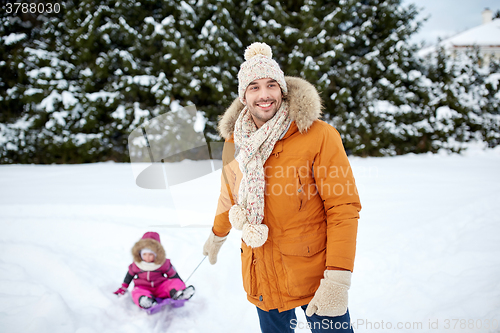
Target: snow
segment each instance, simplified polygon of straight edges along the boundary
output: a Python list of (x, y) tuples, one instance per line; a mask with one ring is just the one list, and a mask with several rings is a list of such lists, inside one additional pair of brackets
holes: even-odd
[(194, 124), (193, 127), (196, 133), (197, 132), (202, 133), (204, 130), (205, 126), (207, 122), (207, 118), (205, 117), (204, 112), (198, 111), (197, 111), (196, 115), (196, 119)]
[(340, 6), (339, 8), (338, 6), (333, 12), (325, 16), (324, 21), (327, 22), (333, 20), (333, 19), (337, 13), (338, 14), (341, 10)]
[(150, 114), (149, 110), (147, 110), (141, 109), (140, 104), (139, 102), (135, 102), (133, 106), (134, 108), (134, 119), (133, 124), (139, 124), (141, 119), (144, 117), (148, 117)]
[(26, 38), (28, 36), (24, 33), (12, 33), (7, 36), (3, 38), (3, 44), (8, 45), (14, 44)]
[(298, 31), (298, 29), (290, 27), (286, 27), (284, 30), (284, 35), (288, 37), (289, 36), (294, 33), (297, 33)]
[(174, 24), (175, 22), (175, 18), (171, 15), (167, 17), (162, 20), (161, 24), (164, 26), (170, 26)]
[(166, 105), (170, 105), (170, 98), (171, 97), (167, 96), (162, 100), (161, 104)]
[(200, 49), (196, 51), (192, 57), (192, 59), (196, 59), (196, 58), (205, 56), (209, 53), (207, 51), (203, 49)]
[(112, 113), (111, 114), (112, 117), (116, 119), (125, 119), (126, 115), (125, 107), (123, 105), (119, 105), (116, 110)]
[(492, 73), (487, 79), (486, 77), (485, 83), (487, 83), (491, 84), (494, 90), (496, 90), (500, 81), (500, 73)]
[(82, 76), (89, 77), (93, 75), (91, 74), (93, 74), (91, 69), (87, 67), (88, 68), (83, 69), (85, 70), (80, 71), (80, 75)]
[(98, 91), (98, 92), (91, 93), (87, 93), (86, 96), (87, 99), (92, 102), (98, 101), (100, 99), (104, 101), (110, 100), (107, 102), (110, 103), (108, 104), (113, 103), (114, 99), (119, 95), (119, 92)]
[(25, 95), (30, 96), (41, 93), (43, 93), (43, 90), (42, 89), (34, 88), (28, 88), (24, 93)]
[(76, 99), (72, 93), (68, 91), (63, 91), (61, 95), (62, 95), (62, 101), (64, 105), (65, 108), (67, 109), (74, 105), (78, 103), (78, 99)]
[(5, 124), (2, 124), (3, 129), (7, 131), (9, 127), (13, 129), (17, 129), (26, 130), (31, 126), (33, 125), (34, 119), (29, 117), (27, 116), (29, 115), (24, 115), (23, 117), (17, 120), (16, 121), (15, 123), (7, 127)]
[[(138, 68), (138, 66), (136, 62), (134, 57), (127, 51), (123, 50), (121, 50), (118, 52), (120, 57), (125, 61), (128, 61), (131, 65), (132, 69), (134, 69), (134, 70)], [(122, 19), (121, 17), (120, 19)]]
[(161, 23), (157, 23), (153, 17), (146, 17), (144, 20), (146, 23), (154, 25), (155, 29), (155, 34), (158, 35), (162, 35), (166, 36), (166, 32), (164, 28), (172, 25), (175, 21), (175, 20), (172, 15), (169, 16), (163, 19)]
[[(109, 332), (259, 332), (256, 309), (246, 299), (241, 280), (239, 231), (232, 232), (222, 248), (216, 266), (204, 261), (188, 283), (196, 286), (197, 293), (183, 308), (170, 309), (150, 317), (134, 305), (129, 295), (119, 298), (112, 294), (121, 284), (131, 260), (130, 249), (143, 233), (151, 230), (159, 232), (167, 253), (182, 277), (187, 278), (203, 258), (201, 253), (216, 207), (201, 214), (200, 222), (182, 227), (174, 221), (174, 199), (170, 190), (146, 190), (136, 186), (131, 164), (99, 163), (80, 165), (0, 165), (0, 218), (2, 229), (0, 237), (0, 326), (6, 332), (68, 333)], [(358, 332), (381, 332), (380, 323), (422, 323), (422, 329), (403, 329), (407, 332), (500, 332), (496, 329), (485, 329), (485, 320), (500, 320), (500, 205), (500, 150), (472, 150), (462, 155), (432, 154), (377, 158), (350, 158), (363, 205), (359, 224), (357, 256), (349, 298), (351, 318)], [(209, 195), (212, 203), (219, 188), (220, 170), (197, 180), (205, 186), (192, 192), (190, 200), (198, 206), (197, 195)], [(482, 329), (445, 329), (446, 319), (482, 321)], [(429, 329), (429, 323), (438, 320), (439, 329)], [(304, 327), (304, 316), (299, 312), (300, 327)]]
[(66, 123), (66, 117), (68, 116), (69, 112), (65, 111), (57, 111), (52, 113), (52, 118), (54, 119), (50, 119), (45, 125), (46, 128), (50, 130), (51, 129), (54, 127), (55, 123), (60, 124), (58, 125), (64, 126)]
[(27, 75), (34, 79), (42, 75), (43, 75), (48, 78), (51, 77), (54, 70), (53, 68), (49, 67), (45, 67), (38, 69), (34, 69), (28, 72)]
[(131, 81), (135, 83), (136, 84), (143, 86), (150, 86), (156, 81), (156, 77), (152, 75), (135, 75), (137, 76), (129, 77), (128, 76), (129, 80), (127, 81), (131, 82)]
[(48, 112), (52, 112), (55, 110), (54, 105), (54, 104), (62, 100), (62, 96), (55, 90), (53, 90), (50, 95), (43, 99), (40, 104), (40, 108)]
[(181, 6), (184, 10), (187, 13), (192, 14), (190, 15), (196, 16), (196, 14), (192, 7), (185, 2), (186, 1), (181, 1)]

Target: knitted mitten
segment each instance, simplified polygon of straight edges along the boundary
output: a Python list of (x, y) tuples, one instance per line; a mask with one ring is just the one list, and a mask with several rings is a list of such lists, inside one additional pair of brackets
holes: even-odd
[(347, 311), (348, 299), (348, 289), (350, 288), (351, 280), (351, 271), (329, 270), (325, 270), (324, 275), (324, 279), (321, 279), (319, 288), (317, 290), (314, 297), (310, 302), (306, 310), (306, 315), (311, 316), (315, 313), (320, 316), (327, 316), (332, 317), (344, 315)]
[(227, 236), (222, 237), (216, 236), (212, 230), (209, 236), (209, 237), (205, 243), (203, 249), (203, 255), (207, 256), (208, 254), (210, 264), (214, 265), (217, 261), (217, 255), (221, 247), (226, 240)]

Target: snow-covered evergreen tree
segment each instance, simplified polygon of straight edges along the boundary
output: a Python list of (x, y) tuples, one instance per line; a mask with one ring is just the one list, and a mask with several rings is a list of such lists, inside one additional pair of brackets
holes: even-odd
[(193, 104), (206, 118), (205, 134), (208, 140), (217, 140), (216, 128), (217, 118), (237, 95), (237, 75), (245, 47), (256, 41), (268, 43), (286, 75), (303, 77), (318, 87), (324, 102), (324, 119), (337, 127), (348, 150), (357, 155), (374, 156), (435, 151), (441, 148), (460, 150), (460, 142), (476, 139), (484, 140), (492, 147), (499, 144), (499, 84), (498, 63), (491, 62), (489, 71), (482, 67), (478, 55), (471, 54), (467, 59), (458, 61), (442, 51), (430, 60), (417, 57), (418, 46), (409, 44), (409, 37), (418, 30), (421, 23), (415, 21), (417, 11), (413, 5), (403, 5), (402, 0), (286, 0), (130, 0), (110, 1), (70, 0), (62, 2), (62, 11), (58, 14), (35, 17), (0, 17), (0, 108), (0, 161), (4, 163), (76, 163), (109, 160), (128, 161), (127, 138), (130, 132), (145, 121), (178, 107)]
[[(35, 38), (37, 29), (47, 20), (47, 16), (43, 15), (37, 15), (30, 13), (23, 13), (22, 10), (17, 13), (7, 13), (6, 7), (2, 7), (0, 14), (0, 161), (4, 161), (4, 157), (17, 150), (19, 144), (26, 145), (24, 136), (24, 131), (29, 125), (28, 116), (23, 112), (25, 104), (30, 102), (32, 96), (36, 91), (29, 89), (29, 77), (26, 70), (28, 64), (25, 46)], [(15, 137), (17, 141), (10, 140)]]
[(193, 64), (192, 79), (190, 84), (191, 94), (191, 102), (195, 104), (198, 110), (202, 112), (207, 119), (206, 133), (209, 140), (219, 140), (216, 130), (218, 118), (237, 96), (237, 74), (243, 58), (242, 53), (244, 46), (240, 40), (239, 29), (235, 20), (238, 15), (230, 15), (236, 8), (233, 0), (209, 0), (198, 2), (196, 6), (197, 20), (194, 31), (197, 36), (198, 43), (194, 47), (191, 59)]
[(11, 143), (1, 155), (4, 162), (33, 162), (37, 163), (66, 162), (75, 163), (114, 159), (118, 161), (127, 160), (127, 137), (131, 130), (147, 119), (168, 111), (172, 102), (183, 103), (190, 94), (189, 88), (192, 65), (190, 61), (194, 12), (185, 1), (142, 0), (108, 1), (73, 0), (64, 2), (62, 15), (51, 17), (38, 29), (33, 39), (23, 45), (24, 56), (18, 60), (20, 64), (25, 64), (26, 82), (18, 84), (32, 98), (24, 103), (21, 119), (29, 123), (21, 133), (13, 130), (15, 126), (6, 126), (4, 137)]
[[(288, 70), (294, 75), (303, 76), (320, 88), (325, 105), (325, 119), (337, 127), (343, 137), (346, 148), (354, 154), (363, 155), (386, 155), (406, 152), (402, 147), (408, 139), (407, 129), (400, 125), (403, 116), (415, 108), (416, 90), (421, 86), (415, 82), (419, 76), (419, 62), (413, 57), (417, 47), (409, 44), (407, 39), (418, 29), (419, 24), (414, 21), (417, 12), (413, 6), (405, 7), (397, 0), (380, 1), (376, 0), (357, 1), (353, 0), (330, 1), (314, 0), (306, 0), (294, 16), (300, 24), (289, 29), (297, 40), (292, 46), (288, 63)], [(402, 123), (406, 125), (412, 119), (407, 119)]]
[(429, 131), (437, 140), (432, 141), (432, 150), (443, 148), (454, 151), (461, 151), (464, 147), (464, 143), (471, 141), (485, 141), (489, 147), (496, 147), (500, 142), (500, 64), (498, 60), (492, 60), (487, 67), (478, 49), (474, 49), (456, 54), (441, 48), (434, 54), (429, 56), (427, 60), (429, 62), (425, 74), (432, 82), (429, 88), (429, 95), (431, 99), (426, 103), (426, 107), (431, 111), (427, 120)]

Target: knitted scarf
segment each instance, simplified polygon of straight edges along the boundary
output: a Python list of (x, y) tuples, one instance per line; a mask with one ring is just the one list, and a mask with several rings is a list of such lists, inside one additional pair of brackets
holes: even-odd
[(268, 235), (268, 226), (261, 224), (264, 217), (264, 204), (265, 182), (264, 164), (270, 155), (277, 141), (288, 128), (291, 121), (288, 116), (288, 105), (286, 101), (282, 101), (281, 105), (274, 117), (269, 120), (258, 129), (255, 124), (247, 107), (242, 110), (235, 124), (234, 137), (236, 149), (235, 156), (243, 176), (240, 184), (237, 203), (229, 210), (229, 219), (233, 227), (242, 231), (242, 238), (248, 246), (255, 247), (261, 246), (266, 242)]

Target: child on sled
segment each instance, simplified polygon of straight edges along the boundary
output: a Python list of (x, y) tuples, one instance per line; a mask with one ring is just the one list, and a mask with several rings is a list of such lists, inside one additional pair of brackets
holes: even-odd
[(194, 293), (194, 286), (187, 287), (179, 276), (169, 259), (166, 258), (166, 254), (164, 249), (160, 242), (159, 234), (155, 232), (146, 232), (143, 236), (132, 248), (133, 263), (129, 266), (127, 274), (122, 285), (114, 294), (119, 296), (125, 294), (131, 281), (134, 280), (134, 287), (131, 293), (134, 303), (140, 307), (146, 309), (150, 308), (156, 304), (156, 298), (170, 298), (178, 300), (186, 300), (192, 297)]

